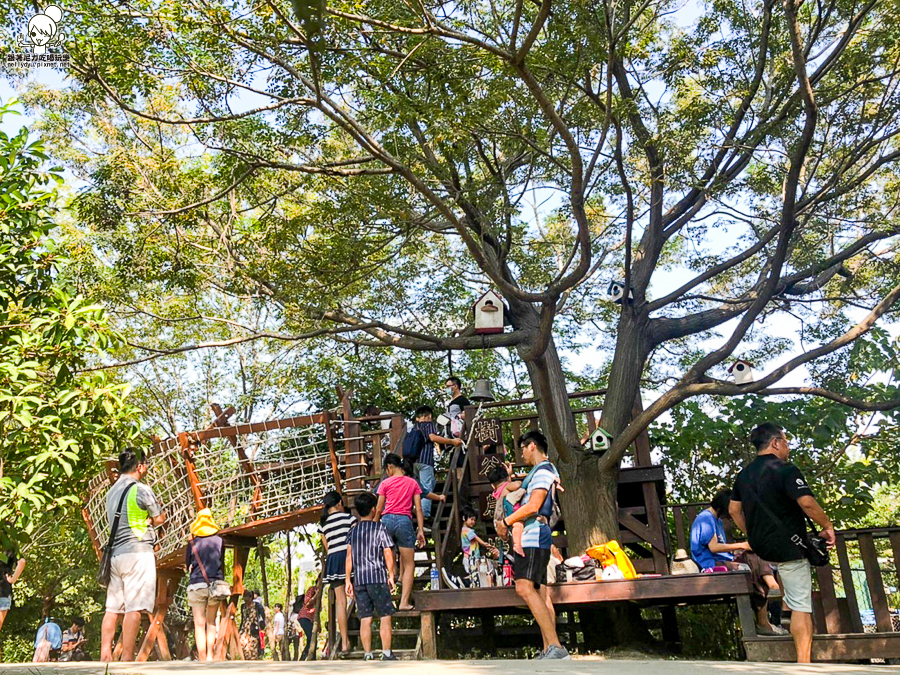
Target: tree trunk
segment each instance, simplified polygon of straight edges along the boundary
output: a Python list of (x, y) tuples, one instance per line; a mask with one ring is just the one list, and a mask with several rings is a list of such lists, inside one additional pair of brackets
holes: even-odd
[(535, 395), (541, 426), (550, 443), (550, 457), (560, 472), (564, 492), (560, 495), (570, 551), (583, 551), (590, 546), (617, 538), (618, 532), (616, 497), (619, 467), (601, 474), (596, 456), (585, 452), (581, 444), (568, 396), (564, 371), (552, 339), (547, 349), (540, 357), (526, 362)]

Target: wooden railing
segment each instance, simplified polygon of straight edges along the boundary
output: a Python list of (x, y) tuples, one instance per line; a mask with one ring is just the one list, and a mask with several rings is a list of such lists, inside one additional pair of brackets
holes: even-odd
[[(814, 569), (814, 626), (816, 634), (873, 633), (888, 633), (900, 631), (900, 589), (900, 576), (897, 569), (900, 564), (900, 526), (837, 530), (836, 544), (831, 554), (831, 564)], [(666, 505), (671, 547), (690, 550), (690, 526), (700, 511), (708, 507), (708, 503), (682, 503)]]

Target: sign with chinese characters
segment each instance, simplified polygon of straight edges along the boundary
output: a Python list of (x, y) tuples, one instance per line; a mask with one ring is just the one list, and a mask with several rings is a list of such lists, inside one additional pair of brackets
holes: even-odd
[(498, 447), (502, 445), (502, 433), (500, 420), (496, 418), (481, 419), (476, 422), (472, 433), (473, 443), (480, 448), (486, 445), (493, 445)]

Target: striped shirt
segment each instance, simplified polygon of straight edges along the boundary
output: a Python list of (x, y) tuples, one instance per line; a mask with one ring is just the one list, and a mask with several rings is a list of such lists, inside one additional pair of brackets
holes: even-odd
[(347, 536), (350, 529), (357, 520), (354, 516), (346, 512), (338, 511), (328, 515), (324, 523), (319, 526), (319, 533), (324, 537), (327, 547), (327, 553), (330, 554), (347, 550)]
[(425, 442), (416, 461), (417, 464), (425, 464), (433, 467), (435, 462), (435, 443), (430, 440), (430, 434), (437, 434), (437, 425), (432, 421), (430, 422), (419, 422), (416, 425), (424, 436)]
[[(528, 503), (534, 490), (539, 489), (547, 490), (547, 499), (551, 499), (553, 486), (559, 475), (555, 467), (548, 461), (544, 461), (534, 467), (523, 482), (526, 492), (520, 503), (524, 504)], [(534, 548), (551, 549), (552, 534), (548, 525), (541, 523), (535, 516), (525, 520), (525, 526), (522, 537), (522, 548)]]
[(393, 547), (393, 542), (384, 525), (379, 522), (362, 520), (349, 531), (348, 538), (348, 543), (351, 549), (353, 583), (358, 585), (375, 584), (387, 584), (388, 576), (384, 558), (384, 549)]

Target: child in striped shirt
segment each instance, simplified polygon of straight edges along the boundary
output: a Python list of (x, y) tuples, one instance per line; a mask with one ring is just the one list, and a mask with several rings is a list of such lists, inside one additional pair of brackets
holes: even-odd
[(373, 615), (377, 613), (380, 618), (380, 634), (382, 645), (381, 661), (397, 660), (391, 649), (392, 630), (391, 617), (394, 612), (391, 595), (395, 587), (394, 570), (393, 542), (384, 524), (375, 521), (375, 509), (378, 500), (372, 493), (362, 493), (355, 498), (354, 505), (361, 519), (349, 532), (346, 560), (346, 593), (349, 598), (356, 598), (358, 615), (360, 619), (360, 636), (365, 653), (364, 660), (373, 660), (371, 628)]

